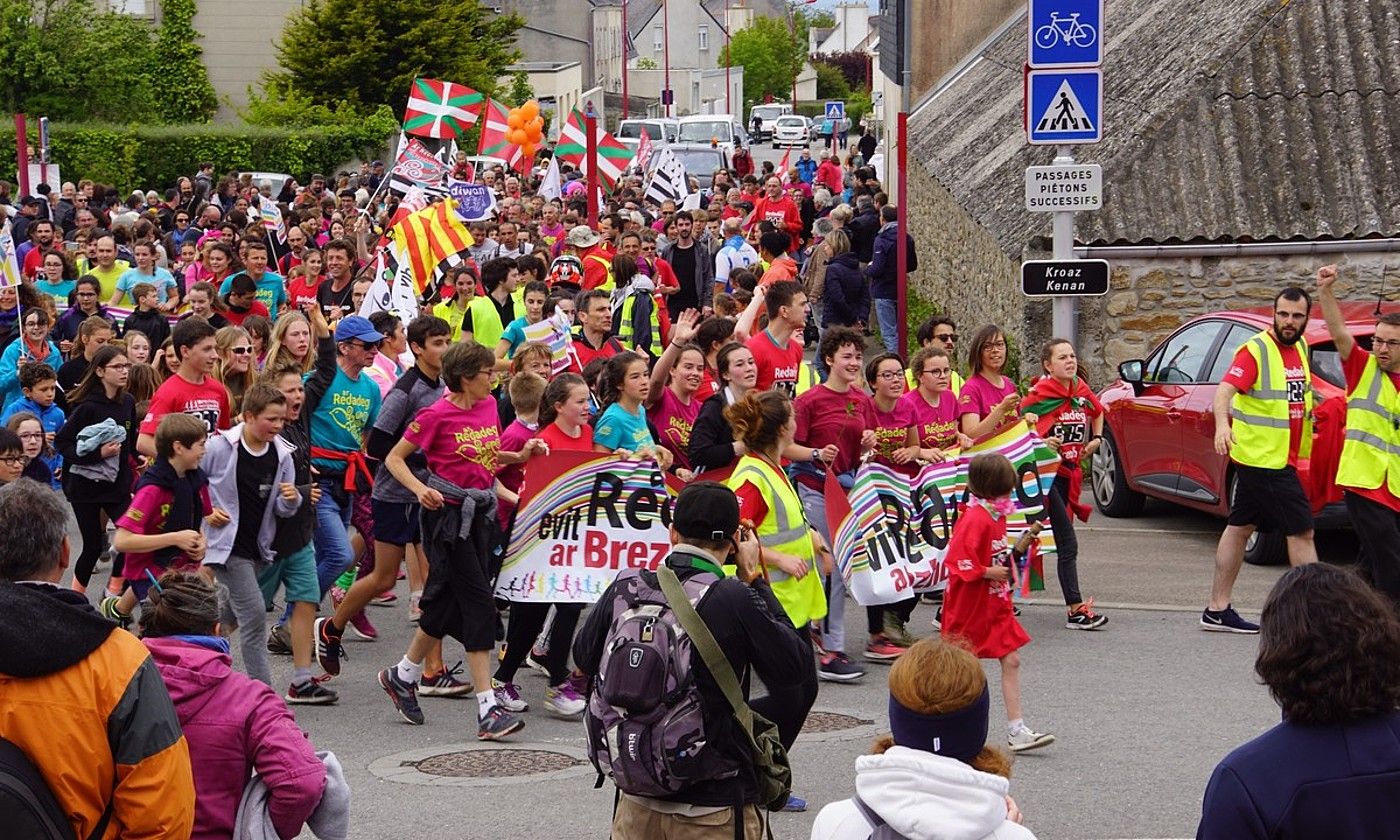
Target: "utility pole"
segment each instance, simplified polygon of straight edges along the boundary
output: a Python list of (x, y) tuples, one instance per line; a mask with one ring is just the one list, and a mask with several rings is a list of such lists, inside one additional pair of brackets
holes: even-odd
[(912, 16), (913, 0), (903, 0), (901, 5), (902, 25), (901, 64), (902, 77), (900, 109), (896, 120), (897, 198), (897, 233), (898, 247), (896, 252), (898, 333), (898, 352), (902, 356), (908, 353), (908, 222), (909, 218), (908, 197), (908, 153), (907, 120), (911, 102)]

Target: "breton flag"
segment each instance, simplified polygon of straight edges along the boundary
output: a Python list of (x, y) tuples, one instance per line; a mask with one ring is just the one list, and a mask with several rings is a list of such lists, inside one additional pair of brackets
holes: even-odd
[(18, 287), (22, 281), (22, 277), (17, 257), (16, 246), (13, 239), (11, 221), (6, 219), (3, 226), (0, 230), (0, 288)]
[(663, 147), (656, 155), (656, 165), (643, 198), (659, 204), (667, 200), (681, 202), (688, 196), (689, 190), (686, 170), (683, 163), (676, 157), (669, 147)]
[(394, 243), (378, 251), (373, 284), (366, 295), (358, 314), (364, 318), (377, 311), (387, 311), (398, 315), (405, 324), (419, 316), (418, 299), (413, 287), (412, 264), (398, 243)]
[[(609, 133), (596, 126), (598, 132), (597, 143), (597, 159), (599, 174), (604, 185), (610, 190), (630, 165), (633, 152)], [(587, 138), (583, 114), (575, 107), (562, 128), (555, 154), (587, 175)]]
[(441, 139), (457, 137), (477, 121), (482, 107), (483, 95), (472, 89), (460, 84), (429, 79), (416, 78), (411, 86), (404, 119), (404, 131), (410, 134)]
[(441, 279), (448, 269), (466, 260), (468, 248), (475, 243), (466, 226), (456, 212), (456, 202), (450, 198), (408, 215), (391, 228), (390, 235), (408, 262), (415, 291), (420, 294)]

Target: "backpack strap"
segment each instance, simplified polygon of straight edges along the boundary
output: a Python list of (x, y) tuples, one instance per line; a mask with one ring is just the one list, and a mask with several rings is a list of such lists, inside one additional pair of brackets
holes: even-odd
[(662, 562), (655, 572), (669, 606), (672, 610), (724, 694), (749, 741), (753, 743), (753, 714), (742, 694), (736, 674), (708, 627), (690, 602), (674, 570)]
[(88, 836), (87, 840), (101, 840), (104, 836), (109, 823), (113, 815), (116, 791), (114, 790), (112, 797), (108, 799), (105, 809), (94, 829)]

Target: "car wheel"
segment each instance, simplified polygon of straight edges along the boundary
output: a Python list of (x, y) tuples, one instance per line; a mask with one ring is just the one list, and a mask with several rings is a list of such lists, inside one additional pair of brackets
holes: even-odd
[[(1278, 566), (1288, 562), (1286, 538), (1283, 534), (1255, 530), (1247, 540), (1243, 559), (1247, 564), (1259, 566)], [(1233, 501), (1236, 490), (1236, 478), (1232, 473), (1229, 484), (1230, 498)]]
[(1091, 489), (1097, 509), (1106, 516), (1116, 518), (1131, 517), (1140, 514), (1144, 506), (1146, 496), (1129, 488), (1113, 437), (1106, 428), (1099, 447), (1091, 457)]

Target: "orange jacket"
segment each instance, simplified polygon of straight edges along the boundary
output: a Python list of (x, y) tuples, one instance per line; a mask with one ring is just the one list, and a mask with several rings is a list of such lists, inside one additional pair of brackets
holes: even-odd
[(30, 584), (0, 583), (0, 663), (0, 733), (16, 744), (30, 757), (67, 813), (77, 837), (86, 837), (94, 830), (108, 802), (113, 801), (113, 813), (103, 840), (148, 840), (189, 837), (192, 831), (195, 795), (189, 754), (171, 699), (149, 653), (138, 639), (97, 615), (82, 596), (67, 590)]

